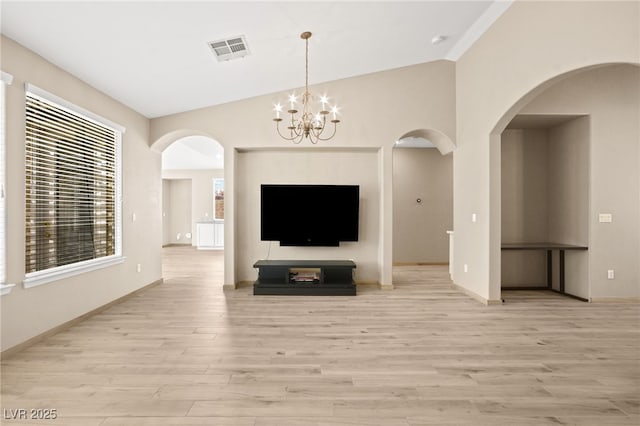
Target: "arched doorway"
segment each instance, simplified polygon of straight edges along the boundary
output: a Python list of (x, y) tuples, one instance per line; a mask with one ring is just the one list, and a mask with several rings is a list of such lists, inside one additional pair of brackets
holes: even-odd
[(453, 229), (453, 155), (454, 144), (446, 135), (434, 130), (421, 129), (406, 133), (393, 144), (393, 263), (395, 280), (400, 279), (407, 272), (415, 274), (427, 268), (431, 272), (437, 272), (441, 269), (445, 277), (448, 270), (449, 256), (449, 236), (447, 232)]
[(178, 138), (162, 148), (162, 160), (163, 277), (170, 280), (173, 274), (183, 275), (183, 271), (176, 271), (176, 265), (187, 256), (191, 262), (195, 261), (197, 266), (191, 273), (200, 277), (206, 277), (214, 283), (222, 286), (224, 270), (224, 150), (221, 144), (211, 137), (200, 135), (191, 135)]
[[(640, 153), (637, 117), (640, 113), (640, 67), (630, 64), (607, 64), (579, 69), (556, 77), (540, 85), (521, 98), (498, 122), (491, 135), (491, 192), (498, 195), (491, 198), (491, 277), (492, 292), (502, 297), (503, 285), (514, 285), (514, 276), (539, 277), (523, 284), (560, 290), (560, 279), (564, 280), (565, 291), (586, 300), (620, 297), (637, 297), (640, 292), (636, 265), (640, 257), (640, 224), (638, 218), (640, 214)], [(547, 262), (543, 253), (513, 254), (500, 249), (518, 234), (522, 242), (543, 241), (587, 247), (584, 251), (567, 251), (562, 278), (559, 251)], [(617, 278), (616, 271), (625, 270), (623, 278)], [(538, 272), (524, 271), (536, 264)], [(609, 220), (615, 210), (617, 219)], [(513, 215), (518, 208), (522, 213)]]

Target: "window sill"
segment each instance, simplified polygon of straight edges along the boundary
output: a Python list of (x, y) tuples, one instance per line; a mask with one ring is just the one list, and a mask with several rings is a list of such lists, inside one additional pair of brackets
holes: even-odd
[(31, 288), (56, 281), (85, 273), (119, 264), (124, 262), (126, 258), (122, 256), (112, 256), (112, 257), (96, 260), (87, 261), (43, 271), (32, 273), (25, 277), (23, 284), (24, 288)]
[(12, 290), (14, 286), (15, 288), (15, 284), (0, 284), (0, 296), (9, 295)]

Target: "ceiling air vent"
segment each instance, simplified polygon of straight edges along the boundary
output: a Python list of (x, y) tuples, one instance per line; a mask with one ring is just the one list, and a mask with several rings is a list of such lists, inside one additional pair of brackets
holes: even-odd
[(238, 36), (232, 38), (214, 41), (208, 43), (215, 55), (218, 61), (227, 61), (229, 60), (243, 57), (249, 54), (248, 47), (244, 36)]

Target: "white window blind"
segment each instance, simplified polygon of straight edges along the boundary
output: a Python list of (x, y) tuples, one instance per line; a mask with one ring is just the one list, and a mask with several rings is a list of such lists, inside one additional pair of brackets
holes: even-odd
[(39, 95), (43, 91), (26, 91), (26, 168), (25, 205), (26, 223), (25, 268), (27, 279), (41, 275), (43, 271), (55, 274), (115, 257), (121, 256), (120, 183), (120, 130), (99, 122), (95, 118), (72, 110), (67, 102), (63, 105)]

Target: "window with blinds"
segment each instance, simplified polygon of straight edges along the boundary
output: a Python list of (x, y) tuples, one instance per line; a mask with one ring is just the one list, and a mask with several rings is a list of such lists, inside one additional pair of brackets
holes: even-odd
[(26, 188), (26, 240), (25, 265), (27, 277), (34, 273), (120, 255), (119, 230), (118, 220), (120, 131), (102, 124), (91, 118), (28, 91), (26, 97)]

